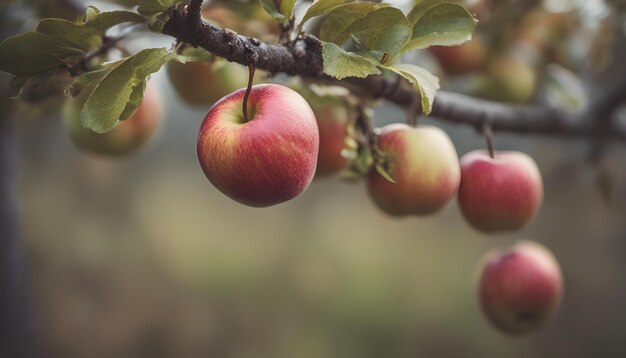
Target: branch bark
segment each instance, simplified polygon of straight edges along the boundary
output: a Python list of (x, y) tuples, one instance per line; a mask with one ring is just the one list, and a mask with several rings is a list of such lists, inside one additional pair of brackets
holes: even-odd
[[(293, 76), (299, 75), (305, 78), (347, 86), (373, 98), (384, 98), (404, 108), (409, 108), (416, 94), (415, 88), (408, 86), (397, 86), (394, 82), (379, 76), (371, 76), (367, 78), (350, 78), (339, 81), (331, 78), (323, 73), (322, 42), (312, 35), (303, 34), (294, 42), (284, 45), (267, 44), (256, 39), (242, 36), (229, 29), (221, 29), (201, 21), (199, 26), (189, 26), (185, 9), (179, 7), (171, 11), (169, 20), (164, 24), (163, 33), (197, 47), (201, 47), (218, 56), (246, 66), (252, 64), (256, 67), (274, 73), (283, 73)], [(626, 99), (626, 92), (621, 87), (606, 96), (602, 103), (594, 104), (585, 112), (579, 113), (542, 105), (531, 105), (515, 106), (444, 91), (439, 91), (435, 99), (431, 115), (452, 122), (471, 125), (479, 130), (488, 123), (494, 131), (505, 131), (521, 133), (536, 133), (572, 137), (582, 137), (593, 138), (597, 135), (595, 115), (598, 110), (611, 112)], [(626, 129), (612, 127), (610, 137), (626, 141)]]

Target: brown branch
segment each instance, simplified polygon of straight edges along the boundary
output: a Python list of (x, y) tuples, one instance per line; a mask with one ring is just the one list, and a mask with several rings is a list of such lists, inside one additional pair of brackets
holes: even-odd
[[(221, 29), (201, 21), (198, 27), (189, 26), (185, 12), (180, 7), (171, 11), (169, 20), (164, 24), (163, 33), (172, 36), (181, 41), (203, 48), (216, 55), (247, 66), (251, 64), (260, 69), (275, 73), (284, 73), (292, 76), (299, 75), (306, 78), (343, 85), (374, 98), (384, 98), (406, 109), (410, 106), (416, 93), (413, 87), (399, 85), (380, 76), (371, 76), (367, 78), (350, 78), (339, 81), (331, 78), (323, 73), (322, 44), (316, 37), (303, 33), (293, 42), (283, 45), (267, 44), (256, 39), (242, 36), (229, 29)], [(479, 99), (465, 95), (442, 91), (438, 92), (431, 115), (440, 119), (474, 126), (479, 132), (485, 124), (489, 124), (494, 131), (506, 131), (522, 133), (536, 133), (572, 137), (585, 137), (592, 138), (596, 136), (594, 113), (609, 108), (611, 112), (626, 99), (626, 91), (619, 89), (615, 92), (605, 96), (604, 102), (593, 105), (584, 114), (542, 105), (517, 106)], [(626, 140), (626, 129), (611, 127), (611, 137)]]

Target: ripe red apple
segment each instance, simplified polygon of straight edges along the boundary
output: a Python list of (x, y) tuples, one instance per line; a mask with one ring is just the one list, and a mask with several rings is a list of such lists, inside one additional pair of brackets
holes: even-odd
[(318, 160), (317, 164), (316, 177), (320, 177), (333, 174), (347, 167), (348, 161), (341, 153), (345, 146), (345, 140), (348, 135), (348, 126), (350, 118), (349, 111), (345, 104), (339, 101), (326, 101), (312, 107), (316, 117), (319, 130), (319, 136), (320, 140)]
[(120, 156), (130, 154), (146, 143), (154, 134), (161, 120), (163, 112), (161, 97), (154, 86), (148, 85), (143, 100), (134, 115), (127, 119), (119, 122), (110, 132), (99, 134), (83, 127), (80, 120), (80, 113), (83, 105), (91, 92), (85, 89), (76, 97), (68, 100), (64, 108), (64, 123), (68, 131), (70, 138), (76, 146), (82, 150), (96, 154), (115, 156)]
[(480, 37), (475, 36), (471, 41), (457, 46), (432, 46), (428, 48), (429, 52), (435, 56), (446, 73), (454, 75), (464, 74), (481, 69), (485, 63), (488, 51), (484, 43)]
[(264, 207), (287, 201), (302, 193), (309, 185), (315, 173), (319, 144), (318, 130), (314, 113), (304, 98), (296, 92), (284, 86), (273, 84), (253, 86), (248, 99), (249, 121), (244, 121), (242, 106), (245, 89), (239, 90), (219, 100), (208, 112), (201, 126), (198, 138), (197, 151), (200, 164), (207, 178), (223, 193), (232, 199), (249, 206)]
[(557, 308), (561, 300), (563, 283), (560, 268), (556, 259), (547, 248), (535, 242), (522, 241), (506, 252), (491, 251), (486, 254), (481, 267), (478, 289), (478, 295), (481, 307), (483, 312), (494, 326), (505, 333), (514, 334), (528, 333), (540, 328)]
[(207, 62), (201, 61), (195, 62), (181, 63), (174, 61), (168, 62), (167, 67), (168, 76), (174, 88), (182, 100), (191, 105), (211, 105), (224, 96), (236, 90), (246, 86), (248, 79), (248, 70), (244, 66), (221, 59), (217, 59), (212, 62)]
[(532, 158), (522, 152), (496, 152), (492, 159), (486, 151), (477, 150), (466, 154), (461, 158), (461, 182), (458, 194), (458, 202), (462, 213), (466, 220), (476, 229), (486, 232), (517, 230), (526, 225), (537, 212), (541, 204), (543, 195), (543, 187), (542, 180), (538, 167)]
[(378, 147), (387, 157), (389, 165), (389, 173), (397, 183), (390, 182), (375, 170), (371, 170), (367, 180), (368, 192), (380, 209), (393, 216), (422, 215), (433, 213), (442, 208), (454, 195), (457, 191), (460, 179), (459, 163), (454, 145), (446, 133), (437, 127), (429, 126), (420, 126), (413, 128), (405, 124), (392, 124), (384, 127), (377, 140)]

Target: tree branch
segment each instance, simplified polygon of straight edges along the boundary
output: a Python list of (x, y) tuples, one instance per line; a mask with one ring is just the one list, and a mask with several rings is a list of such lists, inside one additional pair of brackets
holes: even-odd
[[(299, 75), (305, 78), (342, 85), (374, 98), (384, 98), (404, 108), (410, 108), (416, 92), (413, 87), (399, 85), (381, 76), (372, 76), (365, 78), (350, 78), (339, 81), (331, 78), (323, 73), (322, 42), (310, 34), (303, 34), (294, 42), (283, 45), (267, 44), (256, 39), (242, 36), (229, 29), (221, 29), (201, 21), (199, 27), (190, 26), (185, 11), (180, 7), (171, 11), (169, 20), (163, 26), (163, 33), (194, 46), (203, 48), (216, 55), (246, 66), (252, 64), (256, 67), (274, 73), (284, 73), (292, 76)], [(542, 105), (531, 105), (517, 106), (479, 99), (464, 95), (443, 91), (439, 91), (435, 99), (431, 115), (446, 121), (472, 125), (478, 130), (488, 123), (494, 131), (506, 131), (522, 133), (537, 133), (573, 137), (585, 137), (592, 138), (597, 136), (595, 115), (600, 109), (612, 113), (626, 98), (626, 81), (623, 88), (619, 88), (603, 97), (602, 101), (589, 107), (587, 111), (579, 113)], [(611, 137), (626, 141), (626, 128), (611, 128)]]

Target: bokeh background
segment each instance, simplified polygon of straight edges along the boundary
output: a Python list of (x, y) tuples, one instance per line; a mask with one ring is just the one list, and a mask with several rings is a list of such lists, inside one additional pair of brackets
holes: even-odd
[[(37, 118), (19, 117), (19, 193), (22, 237), (26, 246), (38, 334), (47, 357), (139, 357), (298, 358), (462, 357), (626, 357), (626, 145), (612, 144), (601, 161), (589, 161), (591, 145), (585, 140), (495, 133), (495, 148), (521, 150), (536, 158), (545, 182), (545, 201), (537, 218), (521, 232), (488, 236), (477, 232), (464, 222), (454, 200), (435, 216), (394, 219), (377, 210), (367, 196), (362, 183), (348, 183), (333, 177), (314, 181), (306, 192), (290, 202), (261, 210), (239, 205), (218, 192), (205, 178), (196, 159), (195, 147), (198, 128), (208, 108), (192, 108), (180, 102), (162, 70), (150, 80), (160, 88), (166, 111), (158, 137), (131, 158), (113, 159), (84, 154), (71, 144), (58, 113), (50, 112)], [(560, 310), (541, 332), (522, 337), (508, 337), (494, 330), (481, 315), (475, 296), (475, 269), (481, 257), (488, 249), (508, 246), (521, 239), (537, 240), (552, 250), (562, 266), (566, 292)], [(428, 119), (449, 133), (460, 155), (485, 146), (482, 137), (470, 128)], [(391, 105), (376, 107), (376, 125), (404, 121), (404, 113)]]

